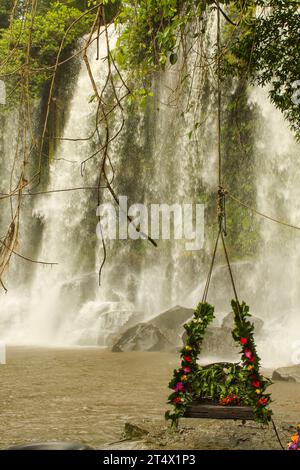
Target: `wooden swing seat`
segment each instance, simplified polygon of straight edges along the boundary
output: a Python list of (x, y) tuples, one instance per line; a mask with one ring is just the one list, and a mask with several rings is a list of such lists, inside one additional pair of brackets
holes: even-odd
[(224, 406), (220, 405), (216, 402), (210, 399), (203, 398), (192, 401), (187, 407), (185, 413), (183, 417), (188, 418), (225, 419), (240, 420), (244, 421), (249, 420), (254, 420), (254, 415), (253, 410), (251, 406)]

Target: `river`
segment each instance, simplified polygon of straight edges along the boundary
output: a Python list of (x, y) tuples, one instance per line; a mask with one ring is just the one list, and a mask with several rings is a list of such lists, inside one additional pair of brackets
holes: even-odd
[[(166, 353), (114, 353), (98, 348), (53, 348), (9, 347), (7, 353), (7, 364), (0, 366), (1, 376), (1, 389), (0, 393), (1, 411), (0, 432), (2, 448), (27, 442), (57, 440), (79, 441), (100, 448), (121, 438), (125, 422), (132, 422), (146, 427), (154, 424), (164, 426), (164, 414), (168, 392), (167, 384), (174, 368), (178, 363), (178, 355)], [(300, 416), (300, 384), (293, 383), (277, 382), (272, 387), (274, 416), (295, 425)]]

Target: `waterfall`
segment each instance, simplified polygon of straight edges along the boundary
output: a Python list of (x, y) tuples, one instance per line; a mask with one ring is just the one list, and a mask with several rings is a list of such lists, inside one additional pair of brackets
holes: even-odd
[[(0, 337), (11, 343), (66, 345), (106, 345), (120, 332), (135, 322), (145, 320), (177, 304), (192, 307), (200, 300), (211, 246), (211, 234), (207, 228), (205, 250), (187, 252), (184, 240), (159, 240), (157, 249), (145, 241), (122, 240), (107, 242), (107, 260), (103, 271), (102, 286), (98, 286), (98, 270), (102, 255), (101, 243), (96, 236), (97, 219), (96, 215), (97, 199), (95, 191), (87, 190), (47, 194), (26, 199), (19, 246), (25, 250), (38, 227), (41, 237), (36, 247), (35, 258), (59, 264), (50, 267), (37, 264), (30, 267), (31, 277), (17, 275), (17, 271), (29, 269), (22, 260), (14, 260), (8, 278), (9, 292), (1, 297)], [(128, 196), (128, 203), (206, 204), (206, 223), (214, 212), (214, 194), (217, 183), (216, 108), (213, 74), (209, 66), (203, 68), (206, 52), (215, 46), (215, 20), (208, 18), (207, 34), (196, 39), (187, 61), (181, 55), (176, 64), (158, 75), (153, 82), (154, 95), (143, 112), (132, 104), (125, 108), (125, 125), (122, 134), (114, 144), (110, 156), (116, 171), (115, 188), (117, 194)], [(267, 363), (289, 363), (297, 336), (298, 311), (300, 307), (300, 290), (298, 286), (299, 247), (298, 233), (262, 219), (259, 224), (260, 245), (255, 259), (242, 259), (236, 263), (238, 287), (244, 300), (251, 305), (253, 312), (265, 319), (264, 338), (259, 339), (260, 352)], [(252, 92), (249, 101), (258, 105), (261, 113), (261, 130), (256, 139), (262, 160), (255, 157), (256, 204), (258, 210), (300, 226), (299, 178), (300, 174), (299, 149), (280, 113), (271, 105), (266, 92), (258, 89)], [(47, 190), (97, 185), (97, 168), (94, 160), (86, 164), (82, 174), (80, 163), (93, 153), (95, 146), (94, 140), (67, 140), (87, 138), (93, 132), (96, 104), (91, 98), (93, 91), (86, 67), (82, 61), (76, 82), (61, 140), (51, 163)], [(213, 304), (216, 300), (218, 313), (228, 313), (231, 294), (227, 284), (222, 286), (224, 265), (216, 266), (215, 285), (210, 293)], [(93, 73), (100, 85), (106, 79), (108, 61), (96, 60), (97, 46), (95, 41), (88, 50)], [(2, 161), (1, 176), (6, 191), (9, 187), (9, 173), (13, 160), (13, 149), (10, 153), (5, 169)], [(107, 55), (105, 41), (100, 41), (100, 59)], [(9, 147), (10, 125), (7, 120), (4, 140)], [(116, 41), (116, 34), (111, 26), (109, 32), (111, 45)], [(1, 226), (5, 227), (5, 218), (2, 213)], [(105, 200), (110, 201), (110, 196), (105, 193)]]
[[(256, 310), (260, 311), (266, 322), (265, 329), (265, 338), (261, 345), (262, 350), (265, 360), (272, 364), (286, 364), (299, 360), (300, 332), (299, 326), (300, 294), (299, 265), (300, 261), (300, 234), (297, 230), (280, 225), (265, 219), (260, 220), (260, 231), (262, 239), (260, 251), (253, 280), (256, 285)], [(256, 89), (250, 98), (260, 106), (262, 113), (262, 125), (261, 132), (258, 138), (263, 158), (257, 162), (257, 207), (262, 213), (296, 226), (300, 226), (300, 162), (299, 157), (300, 145), (296, 141), (281, 113), (271, 104), (266, 90)]]
[[(42, 265), (37, 265), (31, 283), (23, 288), (12, 285), (9, 291), (2, 299), (1, 321), (5, 323), (2, 333), (7, 341), (15, 343), (23, 342), (44, 344), (55, 343), (64, 344), (70, 342), (64, 329), (66, 321), (69, 326), (78, 313), (77, 309), (85, 299), (85, 292), (88, 288), (88, 297), (93, 298), (97, 282), (95, 270), (96, 232), (96, 204), (94, 195), (89, 191), (73, 191), (42, 195), (32, 201), (32, 209), (31, 219), (38, 220), (42, 227), (42, 238), (39, 251), (35, 254), (39, 259), (59, 264), (50, 268)], [(90, 133), (96, 105), (90, 101), (93, 91), (86, 67), (82, 61), (70, 107), (70, 111), (63, 134), (63, 139), (58, 147), (51, 166), (47, 190), (89, 186), (97, 186), (92, 170), (81, 175), (81, 162), (93, 151), (92, 142), (85, 140), (74, 141), (66, 139), (85, 139)], [(105, 79), (107, 63), (102, 60), (96, 61), (96, 45), (89, 52), (95, 76), (101, 62), (103, 73), (99, 78), (100, 82)], [(102, 45), (100, 52), (101, 59), (107, 55), (106, 46)], [(65, 103), (58, 103), (59, 107), (64, 107)]]

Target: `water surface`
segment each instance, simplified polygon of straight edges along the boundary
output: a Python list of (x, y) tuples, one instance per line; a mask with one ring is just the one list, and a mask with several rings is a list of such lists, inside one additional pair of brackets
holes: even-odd
[[(60, 349), (11, 347), (7, 351), (7, 365), (0, 366), (1, 378), (0, 401), (1, 405), (0, 436), (0, 447), (34, 441), (57, 440), (73, 440), (83, 442), (99, 448), (103, 445), (120, 439), (124, 423), (128, 421), (141, 424), (145, 419), (145, 428), (151, 422), (160, 422), (164, 425), (163, 415), (166, 409), (165, 403), (169, 392), (167, 386), (173, 370), (178, 365), (178, 355), (166, 353), (115, 353), (95, 348)], [(291, 384), (279, 382), (272, 386), (273, 392), (275, 417), (287, 420), (293, 425), (300, 420), (300, 384)], [(188, 424), (196, 424), (194, 420)]]

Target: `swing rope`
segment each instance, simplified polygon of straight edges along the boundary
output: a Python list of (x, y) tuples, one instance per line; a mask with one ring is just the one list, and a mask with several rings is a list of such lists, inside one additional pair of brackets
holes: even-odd
[(225, 241), (225, 238), (227, 234), (226, 219), (226, 192), (222, 185), (222, 139), (221, 120), (222, 100), (220, 72), (221, 68), (221, 30), (220, 7), (219, 0), (216, 1), (217, 7), (217, 125), (218, 147), (218, 178), (219, 188), (217, 194), (217, 207), (218, 231), (206, 282), (202, 299), (202, 304), (206, 301), (210, 284), (218, 246), (220, 238), (221, 238), (231, 282), (235, 298), (237, 305), (238, 313), (241, 319), (240, 306), (233, 274)]
[[(218, 246), (220, 238), (221, 239), (226, 261), (235, 298), (237, 306), (238, 313), (241, 319), (240, 305), (229, 256), (226, 245), (225, 238), (227, 234), (226, 219), (226, 195), (228, 192), (223, 188), (222, 173), (222, 149), (221, 142), (222, 138), (221, 123), (221, 118), (222, 100), (220, 75), (221, 65), (221, 49), (220, 16), (220, 1), (216, 0), (217, 12), (217, 92), (217, 106), (218, 104), (217, 121), (218, 149), (218, 176), (219, 188), (217, 194), (217, 207), (218, 231), (215, 243), (211, 261), (206, 282), (204, 289), (202, 300), (202, 307), (206, 301), (210, 284)], [(282, 450), (285, 450), (283, 446), (276, 426), (272, 417), (271, 420), (276, 437)], [(265, 215), (260, 213), (259, 215)], [(271, 219), (277, 222), (277, 220)]]

